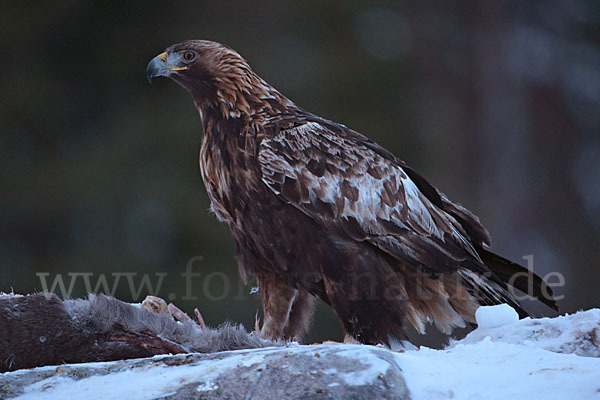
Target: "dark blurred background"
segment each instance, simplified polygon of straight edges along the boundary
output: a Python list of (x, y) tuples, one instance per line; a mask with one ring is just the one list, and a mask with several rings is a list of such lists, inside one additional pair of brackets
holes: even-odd
[[(86, 295), (85, 276), (93, 288), (103, 275), (118, 298), (138, 302), (162, 281), (157, 295), (172, 301), (189, 313), (197, 306), (211, 325), (230, 319), (252, 327), (260, 299), (239, 281), (229, 230), (207, 211), (209, 206), (197, 164), (202, 125), (189, 95), (174, 83), (160, 78), (150, 87), (145, 78), (146, 63), (170, 44), (193, 38), (213, 39), (232, 46), (248, 60), (256, 72), (305, 109), (365, 133), (409, 163), (454, 200), (476, 212), (493, 235), (493, 250), (525, 265), (533, 254), (533, 269), (541, 275), (558, 271), (566, 284), (556, 290), (564, 312), (599, 306), (600, 190), (600, 2), (593, 0), (537, 1), (421, 1), (399, 2), (294, 1), (288, 0), (244, 2), (158, 1), (76, 1), (51, 2), (2, 2), (1, 10), (0, 185), (0, 291), (33, 292), (61, 277), (71, 297)], [(308, 341), (341, 338), (339, 323), (330, 310), (321, 305)], [(192, 277), (190, 287), (182, 276), (188, 264), (199, 277)], [(144, 274), (153, 288), (142, 286)], [(548, 279), (560, 284), (559, 275)]]

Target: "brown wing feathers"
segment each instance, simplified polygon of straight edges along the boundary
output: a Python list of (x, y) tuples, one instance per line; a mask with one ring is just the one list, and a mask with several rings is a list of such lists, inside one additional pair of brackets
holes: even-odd
[(464, 260), (471, 258), (480, 261), (478, 255), (467, 238), (461, 225), (450, 215), (445, 213), (429, 201), (400, 166), (393, 163), (357, 143), (339, 136), (317, 123), (310, 122), (300, 127), (286, 131), (262, 142), (259, 158), (265, 184), (285, 201), (298, 208), (333, 231), (347, 234), (354, 239), (367, 241), (400, 260), (436, 272), (454, 272)]

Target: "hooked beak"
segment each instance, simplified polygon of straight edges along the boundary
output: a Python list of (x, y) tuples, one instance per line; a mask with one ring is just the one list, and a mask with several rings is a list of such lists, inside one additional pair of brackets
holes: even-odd
[(175, 71), (181, 71), (189, 68), (185, 66), (181, 67), (174, 63), (170, 62), (171, 60), (168, 59), (167, 53), (161, 53), (161, 54), (152, 59), (148, 64), (146, 70), (146, 76), (149, 82), (152, 83), (152, 78), (159, 76), (163, 76), (167, 77)]

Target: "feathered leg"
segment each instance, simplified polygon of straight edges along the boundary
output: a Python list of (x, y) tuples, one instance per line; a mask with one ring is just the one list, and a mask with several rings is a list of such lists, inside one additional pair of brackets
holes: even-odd
[(299, 341), (309, 329), (311, 325), (315, 302), (315, 297), (309, 293), (301, 290), (298, 290), (291, 309), (288, 320), (288, 323), (284, 331), (285, 337), (294, 338)]
[(305, 333), (309, 326), (311, 321), (314, 299), (311, 295), (306, 292), (291, 287), (288, 283), (277, 276), (272, 274), (258, 273), (257, 278), (263, 304), (264, 316), (264, 322), (261, 331), (262, 337), (273, 340), (282, 338), (289, 339), (293, 339), (298, 337)]

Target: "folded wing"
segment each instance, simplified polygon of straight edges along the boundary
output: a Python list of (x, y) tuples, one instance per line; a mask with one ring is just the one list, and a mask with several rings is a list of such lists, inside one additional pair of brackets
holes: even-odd
[[(260, 147), (259, 158), (263, 182), (284, 201), (296, 207), (330, 231), (346, 239), (370, 243), (407, 265), (433, 273), (451, 272), (462, 266), (481, 272), (487, 270), (473, 246), (489, 242), (487, 233), (475, 217), (462, 207), (454, 204), (401, 162), (364, 137), (350, 130), (335, 132), (322, 122), (310, 121), (296, 127), (282, 131), (276, 136), (263, 140)], [(469, 230), (479, 235), (478, 242), (472, 243)], [(435, 197), (433, 203), (423, 191), (435, 191), (428, 195)], [(445, 204), (450, 212), (443, 210)]]

